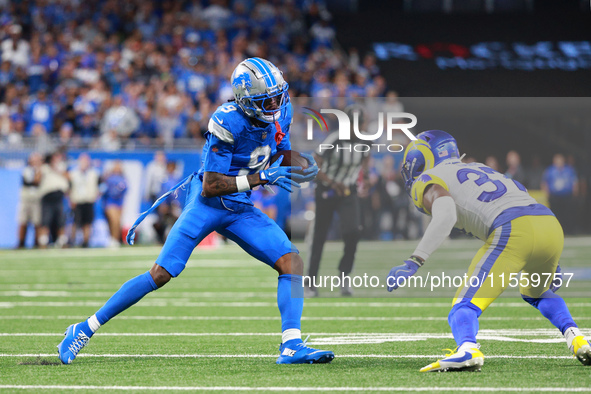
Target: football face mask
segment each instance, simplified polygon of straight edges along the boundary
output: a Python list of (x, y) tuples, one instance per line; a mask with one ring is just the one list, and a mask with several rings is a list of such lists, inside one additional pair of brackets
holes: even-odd
[(401, 173), (405, 183), (405, 189), (410, 196), (412, 185), (417, 178), (424, 172), (434, 167), (434, 156), (428, 143), (422, 140), (414, 140), (407, 147), (404, 155)]
[(287, 91), (287, 85), (285, 89), (273, 94), (266, 94), (249, 98), (250, 104), (247, 103), (248, 100), (244, 99), (245, 103), (245, 107), (253, 111), (258, 114), (257, 119), (261, 120), (267, 123), (271, 123), (277, 120), (281, 115), (281, 113), (286, 107), (289, 102), (289, 95)]

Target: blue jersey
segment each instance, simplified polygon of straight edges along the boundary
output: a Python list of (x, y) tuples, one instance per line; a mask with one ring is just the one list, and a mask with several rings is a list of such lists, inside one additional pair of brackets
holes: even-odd
[(571, 196), (574, 192), (574, 188), (577, 181), (577, 175), (575, 170), (573, 167), (566, 165), (561, 168), (552, 165), (544, 172), (544, 179), (547, 184), (550, 194), (557, 196)]
[[(234, 177), (253, 174), (265, 169), (271, 157), (278, 151), (291, 149), (289, 138), (289, 128), (292, 121), (292, 109), (290, 104), (282, 112), (278, 120), (281, 130), (285, 135), (278, 145), (275, 139), (277, 131), (275, 124), (269, 124), (263, 127), (258, 127), (252, 124), (251, 119), (234, 103), (227, 103), (219, 106), (210, 119), (206, 136), (207, 141), (203, 149), (202, 160), (202, 166), (199, 172), (199, 177), (202, 181), (204, 172), (215, 172)], [(236, 203), (252, 205), (250, 198), (251, 191), (222, 196), (221, 200), (226, 205)]]

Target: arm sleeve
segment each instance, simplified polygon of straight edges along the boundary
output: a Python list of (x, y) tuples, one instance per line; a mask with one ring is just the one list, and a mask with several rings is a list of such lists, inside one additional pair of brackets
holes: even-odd
[(204, 159), (204, 171), (209, 172), (214, 172), (223, 174), (227, 174), (229, 172), (233, 153), (233, 145), (230, 144), (221, 140), (211, 133), (208, 133), (208, 145)]
[(419, 244), (413, 254), (425, 260), (436, 250), (449, 235), (457, 220), (457, 216), (455, 203), (452, 197), (448, 196), (444, 196), (436, 199), (432, 205), (432, 219)]

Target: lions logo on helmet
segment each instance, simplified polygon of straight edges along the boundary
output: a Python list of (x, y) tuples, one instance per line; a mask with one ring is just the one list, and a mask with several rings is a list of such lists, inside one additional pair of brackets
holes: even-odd
[(402, 169), (401, 173), (405, 182), (405, 187), (409, 195), (414, 181), (424, 172), (434, 167), (443, 161), (448, 159), (460, 157), (456, 140), (449, 134), (440, 130), (428, 130), (417, 135), (417, 140), (410, 143), (407, 147), (404, 156)]
[(266, 123), (273, 123), (282, 115), (283, 111), (289, 104), (288, 83), (284, 80), (282, 72), (274, 65), (267, 60), (259, 58), (249, 58), (240, 63), (236, 68), (232, 74), (231, 83), (235, 99), (238, 105), (247, 116), (255, 118)]
[(235, 77), (232, 81), (232, 86), (236, 87), (237, 88), (247, 89), (252, 87), (252, 83), (250, 77), (248, 73), (244, 73)]

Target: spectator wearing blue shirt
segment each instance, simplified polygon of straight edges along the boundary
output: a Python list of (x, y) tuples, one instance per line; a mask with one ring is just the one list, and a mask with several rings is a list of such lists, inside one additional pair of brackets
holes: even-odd
[(3, 88), (7, 87), (14, 77), (14, 73), (12, 69), (11, 68), (11, 63), (8, 61), (2, 61), (1, 65), (0, 66), (0, 88), (5, 89)]
[(566, 164), (564, 155), (560, 154), (555, 154), (553, 158), (553, 164), (545, 170), (542, 187), (548, 196), (551, 210), (553, 211), (561, 223), (566, 234), (572, 234), (574, 231), (574, 227), (576, 211), (575, 198), (578, 193), (578, 177), (575, 169)]
[(119, 247), (121, 243), (121, 219), (122, 207), (127, 188), (127, 184), (126, 179), (123, 173), (122, 163), (116, 160), (110, 172), (104, 179), (102, 188), (103, 190), (103, 194), (105, 213), (109, 226), (111, 236), (110, 247)]
[(45, 68), (47, 75), (47, 83), (53, 87), (57, 84), (58, 80), (60, 67), (62, 62), (58, 49), (55, 45), (50, 45), (47, 49), (46, 54), (41, 55), (41, 62)]
[(54, 111), (52, 103), (47, 98), (47, 86), (41, 86), (37, 93), (37, 98), (31, 102), (28, 112), (27, 117), (28, 124), (27, 129), (30, 133), (36, 123), (44, 126), (45, 130), (50, 134), (53, 130), (53, 125)]
[(28, 65), (26, 70), (28, 78), (29, 93), (33, 94), (35, 93), (44, 85), (46, 78), (46, 67), (41, 56), (41, 52), (39, 48), (36, 48), (32, 53), (31, 59)]

